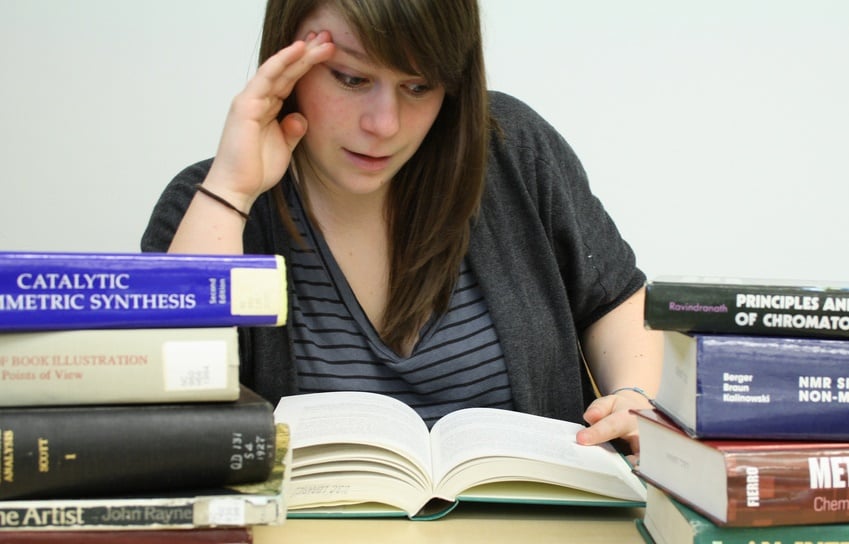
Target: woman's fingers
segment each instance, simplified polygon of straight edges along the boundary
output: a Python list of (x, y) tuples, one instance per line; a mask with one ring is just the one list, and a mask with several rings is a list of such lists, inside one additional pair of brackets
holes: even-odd
[(299, 113), (293, 113), (286, 116), (280, 123), (281, 128), (286, 145), (291, 153), (304, 135), (307, 129), (307, 120)]
[(641, 396), (608, 395), (597, 398), (592, 402), (584, 413), (584, 417), (589, 427), (578, 432), (578, 441), (582, 444), (596, 444), (618, 438), (622, 438), (630, 442), (633, 447), (637, 447), (637, 426), (636, 417), (630, 413), (631, 409), (646, 408), (646, 400)]
[(300, 114), (291, 114), (278, 123), (277, 117), (284, 100), (288, 98), (298, 80), (313, 67), (329, 59), (334, 52), (329, 32), (324, 31), (317, 34), (313, 33), (281, 50), (261, 65), (254, 76), (233, 100), (225, 124), (212, 170), (236, 190), (250, 196), (254, 196), (267, 189), (281, 177), (288, 166), (292, 152), (307, 130), (307, 120)]
[(284, 100), (290, 95), (297, 81), (314, 66), (328, 60), (334, 51), (329, 32), (323, 31), (317, 34), (310, 34), (304, 41), (297, 41), (275, 54), (260, 66), (254, 78), (246, 88), (247, 92), (257, 97), (269, 97)]

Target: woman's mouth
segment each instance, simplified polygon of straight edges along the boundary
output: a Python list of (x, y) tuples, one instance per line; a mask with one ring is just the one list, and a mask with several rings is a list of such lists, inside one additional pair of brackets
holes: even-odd
[(346, 149), (345, 152), (353, 164), (360, 169), (372, 172), (382, 170), (389, 164), (392, 155), (380, 156), (375, 156), (358, 153)]

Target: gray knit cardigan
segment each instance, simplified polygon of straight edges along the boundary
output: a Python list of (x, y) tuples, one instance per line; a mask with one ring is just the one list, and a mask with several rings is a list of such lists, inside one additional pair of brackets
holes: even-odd
[[(502, 131), (491, 139), (485, 192), (479, 216), (473, 225), (468, 258), (482, 288), (505, 355), (515, 407), (521, 411), (580, 422), (582, 414), (593, 393), (580, 352), (579, 337), (581, 331), (639, 289), (646, 278), (636, 266), (635, 256), (598, 199), (591, 193), (585, 172), (571, 147), (553, 127), (521, 101), (494, 91), (490, 96), (492, 114)], [(282, 396), (298, 393), (298, 381), (288, 329), (284, 327), (240, 329), (241, 381), (274, 403)], [(187, 167), (166, 187), (154, 209), (140, 246), (143, 251), (165, 251), (194, 192), (194, 184), (203, 180), (211, 164), (211, 159)], [(244, 232), (245, 253), (289, 255), (289, 239), (268, 192), (256, 200)]]

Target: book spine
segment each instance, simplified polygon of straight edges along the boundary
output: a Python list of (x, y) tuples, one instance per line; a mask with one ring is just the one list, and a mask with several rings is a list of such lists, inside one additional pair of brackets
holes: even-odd
[(648, 488), (647, 508), (644, 523), (649, 533), (656, 537), (657, 542), (669, 542), (669, 538), (663, 534), (663, 525), (677, 518), (682, 518), (689, 525), (692, 535), (692, 544), (718, 544), (789, 543), (840, 542), (849, 540), (849, 525), (845, 523), (838, 524), (748, 527), (725, 527), (717, 525), (675, 499), (662, 499), (659, 494), (664, 493), (650, 484)]
[(0, 257), (0, 330), (10, 331), (64, 329), (170, 327), (273, 326), (285, 323), (287, 309), (285, 267), (281, 257), (270, 255), (185, 255), (146, 253), (134, 254), (74, 253), (29, 253), (1, 252)]
[(798, 544), (839, 544), (849, 541), (849, 526), (842, 524), (805, 525), (760, 527), (720, 527), (713, 524), (699, 524), (693, 538), (692, 544)]
[(227, 527), (184, 530), (186, 529), (106, 530), (96, 531), (92, 530), (66, 531), (41, 530), (9, 531), (3, 534), (2, 540), (3, 544), (48, 544), (52, 543), (63, 544), (252, 544), (254, 535), (249, 527)]
[(264, 498), (250, 496), (243, 499), (227, 495), (219, 497), (144, 499), (136, 501), (132, 499), (61, 501), (0, 501), (0, 532), (30, 530), (35, 532), (48, 531), (59, 531), (165, 529), (189, 529), (214, 527), (263, 525), (280, 523), (285, 517), (285, 507), (281, 496)]
[(239, 397), (239, 363), (237, 330), (233, 327), (217, 328), (194, 328), (44, 331), (0, 334), (0, 406), (190, 402), (205, 401), (233, 401)]
[(849, 450), (835, 448), (831, 450), (812, 451), (748, 452), (744, 451), (726, 452), (727, 490), (727, 519), (724, 526), (739, 527), (782, 525), (804, 525), (845, 523), (849, 514), (849, 494), (847, 490), (847, 477), (849, 466)]
[(646, 290), (644, 318), (646, 326), (652, 329), (712, 333), (833, 338), (849, 338), (849, 290), (837, 289), (817, 289), (788, 286), (762, 286), (752, 285), (648, 282)]
[(806, 526), (756, 527), (748, 527), (722, 528), (714, 526), (702, 526), (700, 531), (695, 534), (692, 544), (793, 544), (839, 544), (849, 541), (849, 529), (844, 525), (827, 525), (819, 526), (810, 525)]
[(0, 411), (0, 499), (29, 498), (56, 498), (72, 496), (97, 496), (197, 488), (261, 481), (267, 478), (273, 467), (275, 429), (271, 404), (244, 387), (237, 402), (8, 408)]
[(849, 442), (711, 440), (698, 440), (690, 437), (656, 410), (636, 411), (641, 441), (640, 461), (634, 472), (648, 483), (657, 487), (721, 526), (770, 526), (845, 523), (849, 512)]
[[(702, 438), (849, 440), (849, 343), (840, 340), (782, 337), (695, 335), (691, 340), (696, 343), (695, 364), (689, 362), (678, 364), (675, 371), (667, 374), (686, 381), (695, 380), (696, 425), (687, 429), (690, 434)], [(665, 393), (660, 391), (657, 406), (675, 419), (674, 415), (666, 411), (663, 399)], [(682, 383), (682, 387), (693, 387)]]

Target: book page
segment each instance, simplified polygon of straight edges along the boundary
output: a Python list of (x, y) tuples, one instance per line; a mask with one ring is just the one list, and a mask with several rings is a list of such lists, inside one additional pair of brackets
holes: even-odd
[(395, 452), (408, 458), (420, 468), (423, 473), (430, 474), (431, 460), (428, 427), (412, 408), (390, 397), (370, 393), (341, 391), (339, 392), (296, 395), (282, 398), (275, 410), (275, 420), (290, 424), (293, 449), (325, 444), (337, 443), (364, 444), (378, 446)]
[[(298, 477), (303, 477), (312, 472), (328, 470), (334, 462), (339, 465), (345, 465), (345, 470), (389, 474), (397, 479), (412, 482), (417, 489), (431, 490), (430, 473), (425, 474), (414, 466), (407, 457), (385, 449), (377, 449), (371, 445), (349, 444), (339, 444), (335, 443), (307, 447), (298, 449), (298, 455), (292, 464), (293, 471), (297, 473)], [(360, 462), (360, 468), (352, 468)]]
[(462, 410), (449, 414), (436, 423), (431, 431), (433, 446), (434, 480), (439, 482), (454, 468), (471, 460), (490, 457), (509, 457), (529, 459), (561, 466), (574, 467), (586, 471), (611, 475), (619, 479), (633, 479), (629, 467), (619, 454), (608, 447), (579, 445), (576, 441), (576, 435), (583, 425), (511, 411), (484, 408)]

